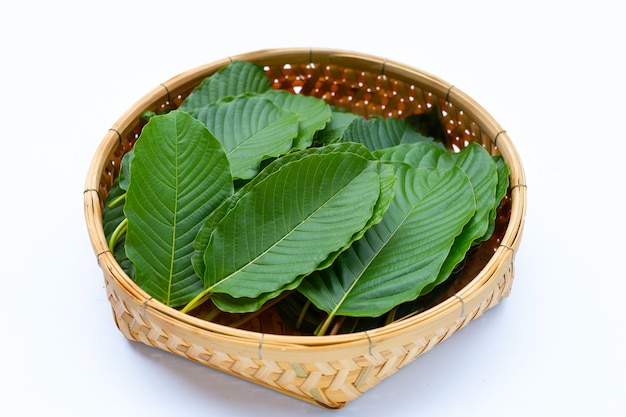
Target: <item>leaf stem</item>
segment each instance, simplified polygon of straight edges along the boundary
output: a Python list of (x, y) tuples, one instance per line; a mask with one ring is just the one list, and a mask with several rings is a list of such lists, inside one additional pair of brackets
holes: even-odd
[(126, 193), (124, 193), (122, 194), (110, 202), (109, 201), (108, 208), (112, 208), (114, 207), (122, 201), (124, 201), (126, 197)]
[(196, 308), (210, 298), (211, 294), (210, 288), (209, 290), (205, 290), (200, 293), (195, 297), (180, 310), (183, 313), (187, 313), (192, 310)]
[(385, 322), (385, 325), (387, 325), (395, 321), (396, 317), (397, 309), (397, 307), (389, 311), (387, 314)]
[(335, 324), (331, 330), (330, 335), (334, 335), (338, 334), (343, 323), (345, 319), (345, 316), (340, 316), (335, 323)]
[(310, 307), (312, 303), (309, 299), (307, 299), (300, 313), (296, 322), (295, 327), (296, 329), (300, 329), (301, 327), (307, 312)]
[(116, 228), (113, 232), (110, 238), (109, 243), (109, 250), (114, 253), (114, 249), (121, 236), (126, 233), (128, 226), (128, 222), (127, 218), (124, 218)]
[(316, 335), (318, 336), (324, 336), (335, 316), (334, 314), (329, 314), (325, 321), (322, 323), (321, 327), (317, 330)]
[(217, 317), (221, 312), (217, 307), (214, 307), (203, 319), (206, 321), (211, 321)]

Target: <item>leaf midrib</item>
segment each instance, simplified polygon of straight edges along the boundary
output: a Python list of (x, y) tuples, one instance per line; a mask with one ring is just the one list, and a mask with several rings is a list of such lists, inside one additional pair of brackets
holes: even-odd
[[(177, 140), (174, 147), (175, 159), (174, 169), (175, 175), (174, 177), (175, 181), (175, 187), (174, 192), (175, 192), (172, 229), (173, 231), (172, 236), (170, 258), (170, 262), (168, 282), (166, 302), (168, 306), (170, 304), (174, 277), (174, 270), (177, 234), (178, 212), (178, 207), (180, 190), (179, 177), (179, 141)], [(176, 132), (178, 137), (178, 123), (176, 123)]]
[[(421, 198), (413, 204), (402, 219), (392, 231), (387, 238), (383, 240), (383, 244), (377, 249), (353, 282), (332, 311), (329, 315), (331, 316), (335, 316), (347, 298), (355, 287), (360, 281), (365, 273), (380, 253), (387, 245), (405, 223), (409, 217), (413, 214), (420, 204), (427, 198), (438, 188), (439, 184), (438, 183), (437, 187), (433, 187)], [(475, 200), (475, 196), (473, 187), (470, 187), (474, 196), (474, 202)], [(460, 170), (466, 177), (468, 176), (464, 171)], [(448, 171), (452, 168), (444, 170)], [(376, 229), (378, 226), (374, 226)]]
[(305, 217), (285, 235), (269, 247), (242, 266), (218, 282), (205, 289), (205, 293), (211, 293), (218, 286), (231, 279), (236, 275), (260, 259), (268, 253), (280, 243), (284, 241), (292, 234), (303, 224), (323, 208), (325, 208), (329, 202), (333, 199), (357, 178), (363, 174), (366, 169), (370, 169), (371, 164), (368, 164), (366, 168), (358, 175), (352, 178), (351, 180), (338, 190), (327, 198), (325, 202), (318, 207), (306, 217)]

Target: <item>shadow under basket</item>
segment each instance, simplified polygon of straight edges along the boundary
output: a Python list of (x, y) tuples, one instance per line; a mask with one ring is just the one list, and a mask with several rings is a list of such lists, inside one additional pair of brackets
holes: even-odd
[[(520, 242), (526, 207), (526, 189), (524, 173), (519, 157), (508, 135), (484, 109), (460, 90), (434, 76), (414, 68), (385, 59), (347, 51), (290, 48), (257, 51), (226, 58), (185, 72), (161, 84), (138, 101), (108, 131), (96, 152), (88, 173), (84, 194), (84, 206), (88, 233), (99, 264), (103, 272), (107, 295), (111, 305), (116, 325), (128, 339), (146, 344), (323, 407), (341, 408), (462, 328), (508, 295), (512, 286), (514, 257)], [(272, 308), (237, 329), (223, 317), (210, 322), (178, 311), (154, 300), (129, 278), (109, 251), (102, 224), (102, 208), (108, 192), (119, 172), (122, 156), (131, 149), (145, 122), (140, 116), (147, 111), (160, 112), (176, 108), (201, 81), (234, 60), (253, 62), (263, 66), (274, 88), (323, 98), (329, 103), (363, 116), (405, 117), (436, 108), (448, 148), (459, 150), (473, 142), (481, 144), (491, 155), (501, 155), (510, 167), (510, 186), (498, 213), (494, 235), (466, 259), (465, 266), (452, 288), (433, 305), (420, 313), (371, 330), (347, 334), (323, 336), (300, 335), (287, 329)]]

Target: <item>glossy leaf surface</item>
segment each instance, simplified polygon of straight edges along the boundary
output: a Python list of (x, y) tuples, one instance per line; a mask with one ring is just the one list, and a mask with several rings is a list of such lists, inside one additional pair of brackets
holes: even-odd
[(261, 161), (270, 157), (276, 157), (288, 152), (292, 147), (293, 140), (298, 136), (298, 115), (280, 108), (262, 96), (254, 95), (242, 95), (234, 98), (228, 98), (198, 109), (190, 113), (206, 125), (210, 132), (222, 143), (230, 163), (233, 178), (247, 179), (251, 178), (258, 173)]
[(232, 192), (232, 181), (227, 158), (220, 144), (202, 123), (183, 112), (173, 111), (166, 115), (153, 117), (143, 130), (134, 147), (134, 156), (130, 167), (131, 179), (128, 189), (124, 211), (129, 223), (126, 238), (126, 254), (135, 266), (135, 281), (147, 292), (156, 299), (170, 306), (177, 306), (187, 303), (202, 287), (202, 282), (193, 270), (190, 260), (193, 250), (192, 244), (198, 229), (208, 214)]
[(271, 87), (269, 81), (265, 75), (263, 68), (256, 64), (240, 61), (234, 61), (229, 65), (224, 67), (201, 82), (179, 106), (179, 110), (189, 112), (215, 102), (226, 97), (234, 97), (246, 93), (261, 93), (267, 91)]
[(476, 212), (463, 229), (462, 233), (457, 237), (435, 281), (424, 289), (423, 293), (427, 293), (436, 285), (444, 281), (464, 257), (473, 244), (485, 235), (488, 230), (491, 218), (490, 214), (496, 204), (496, 186), (498, 179), (496, 165), (492, 157), (479, 144), (472, 144), (459, 153), (452, 153), (426, 143), (410, 145), (402, 145), (380, 151), (375, 153), (383, 160), (406, 163), (413, 167), (447, 169), (455, 166), (462, 170), (470, 181)]
[(331, 118), (331, 112), (330, 107), (325, 101), (315, 97), (293, 94), (287, 91), (270, 89), (263, 94), (263, 97), (268, 99), (280, 108), (298, 114), (298, 133), (293, 144), (293, 149), (304, 149), (308, 147), (312, 144), (314, 136), (317, 131), (322, 130)]
[(244, 297), (254, 298), (262, 294), (269, 294), (288, 285), (299, 277), (314, 270), (334, 252), (346, 247), (369, 224), (381, 194), (380, 163), (352, 153), (312, 153), (283, 165), (248, 188), (245, 193), (239, 195), (221, 220), (206, 223), (213, 227), (207, 247), (203, 252), (205, 268), (204, 275), (205, 293), (226, 293), (235, 298)]
[(371, 227), (362, 238), (341, 254), (330, 267), (307, 277), (298, 289), (319, 308), (327, 312), (331, 317), (336, 315), (359, 316), (379, 316), (399, 304), (417, 297), (422, 289), (435, 279), (456, 237), (476, 211), (470, 183), (461, 169), (455, 168), (445, 170), (414, 168), (403, 163), (395, 164), (397, 180), (394, 197), (381, 222)]
[(361, 117), (357, 117), (347, 126), (340, 141), (349, 142), (357, 142), (363, 144), (373, 151), (393, 147), (398, 145), (422, 142), (434, 144), (443, 149), (443, 145), (429, 137), (424, 136), (416, 131), (412, 124), (407, 119), (402, 119), (375, 117), (368, 119)]

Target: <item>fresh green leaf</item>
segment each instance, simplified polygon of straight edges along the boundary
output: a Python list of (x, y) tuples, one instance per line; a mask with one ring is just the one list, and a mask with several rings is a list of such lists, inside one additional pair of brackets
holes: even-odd
[(131, 150), (123, 156), (119, 174), (108, 193), (102, 212), (103, 220), (103, 227), (106, 239), (109, 241), (116, 229), (125, 218), (123, 210), (123, 203), (130, 180), (130, 174), (129, 170), (130, 162), (134, 152)]
[(125, 189), (120, 185), (124, 170), (122, 167), (120, 174), (113, 184), (102, 209), (103, 229), (106, 239), (113, 254), (116, 260), (129, 277), (134, 278), (134, 267), (126, 255), (125, 248), (125, 236), (122, 232), (117, 239), (114, 234), (118, 234), (120, 229), (126, 218), (123, 209), (124, 205)]
[(108, 194), (102, 209), (103, 224), (103, 228), (106, 239), (109, 241), (118, 225), (125, 219), (122, 203), (117, 203), (115, 202), (120, 201), (125, 194), (125, 190), (120, 185), (120, 177), (118, 177), (113, 184)]
[(503, 199), (507, 192), (509, 185), (509, 180), (510, 170), (504, 159), (500, 156), (494, 156), (493, 159), (496, 163), (498, 180), (496, 188), (496, 194), (495, 203), (490, 212), (489, 217), (489, 227), (483, 236), (476, 241), (481, 242), (488, 240), (492, 235), (495, 229), (495, 223), (498, 209)]
[(202, 81), (179, 106), (179, 110), (188, 112), (208, 105), (226, 97), (234, 97), (246, 93), (263, 93), (271, 88), (270, 83), (262, 67), (256, 64), (237, 60), (226, 66)]
[[(195, 251), (192, 257), (192, 261), (196, 273), (200, 276), (205, 276), (204, 252), (209, 243), (211, 233), (217, 225), (238, 202), (244, 196), (269, 176), (288, 164), (313, 155), (337, 154), (346, 153), (354, 154), (371, 161), (377, 160), (367, 148), (360, 144), (354, 143), (341, 143), (315, 148), (311, 148), (285, 155), (273, 161), (258, 174), (221, 204), (217, 209), (213, 211), (199, 231), (194, 242)], [(376, 204), (374, 214), (370, 220), (372, 224), (380, 220), (393, 195), (393, 184), (395, 177), (392, 170), (385, 170), (385, 166), (381, 167), (380, 182), (381, 183), (379, 200)], [(389, 175), (393, 176), (390, 181)]]
[[(361, 238), (366, 231), (373, 225), (380, 222), (393, 197), (394, 185), (396, 179), (392, 168), (385, 164), (378, 164), (381, 190), (380, 196), (375, 205), (372, 216), (365, 226), (358, 232), (353, 235), (348, 244), (328, 255), (325, 260), (319, 263), (316, 269), (321, 269), (330, 266), (337, 257), (348, 247), (350, 243)], [(302, 280), (306, 276), (300, 275), (295, 280), (276, 290), (266, 293), (259, 294), (255, 297), (245, 297), (235, 298), (227, 294), (214, 294), (211, 299), (218, 308), (224, 311), (231, 312), (247, 312), (256, 311), (268, 301), (275, 298), (283, 292), (297, 288)]]
[(400, 163), (395, 165), (397, 178), (395, 196), (381, 222), (371, 227), (360, 240), (354, 242), (351, 247), (342, 253), (329, 268), (319, 271), (302, 281), (299, 290), (319, 308), (329, 313), (329, 320), (336, 315), (355, 316), (379, 316), (400, 303), (417, 298), (422, 288), (435, 279), (456, 237), (474, 214), (475, 208), (471, 184), (461, 169), (455, 167), (443, 170), (416, 168)]
[[(371, 161), (377, 161), (369, 150), (359, 143), (338, 143), (316, 148), (312, 148), (289, 154), (275, 160), (261, 172), (229, 198), (208, 217), (204, 225), (198, 233), (194, 245), (195, 251), (192, 257), (192, 262), (198, 276), (205, 276), (204, 250), (208, 245), (212, 231), (226, 214), (237, 204), (240, 199), (271, 174), (276, 172), (285, 165), (312, 155), (317, 155), (351, 153)], [(213, 294), (212, 301), (222, 310), (232, 312), (255, 311), (268, 300), (287, 290), (295, 289), (303, 277), (300, 277), (281, 289), (259, 295), (255, 297), (242, 297), (235, 299), (225, 294)], [(380, 194), (374, 208), (372, 216), (364, 228), (352, 237), (352, 241), (359, 239), (370, 226), (380, 221), (390, 202), (393, 197), (395, 178), (392, 168), (386, 164), (379, 164)], [(323, 268), (331, 264), (336, 257), (345, 247), (329, 255), (317, 268)]]
[(410, 115), (406, 118), (413, 126), (416, 131), (426, 137), (431, 137), (436, 141), (444, 144), (448, 136), (444, 128), (445, 123), (442, 117), (442, 112), (437, 100), (434, 100), (430, 108), (419, 114)]
[(119, 185), (124, 191), (127, 190), (130, 182), (130, 163), (134, 154), (132, 149), (124, 155), (122, 159), (120, 173), (118, 177)]
[(203, 287), (201, 279), (194, 273), (190, 260), (193, 250), (193, 241), (200, 226), (213, 209), (232, 193), (232, 182), (228, 161), (220, 143), (203, 124), (184, 112), (173, 111), (165, 115), (153, 117), (144, 128), (134, 147), (134, 154), (130, 168), (131, 180), (128, 189), (124, 211), (128, 221), (128, 229), (126, 237), (126, 253), (135, 266), (135, 279), (138, 285), (156, 299), (170, 306), (180, 306), (192, 299)]
[[(262, 294), (270, 294), (317, 268), (330, 254), (348, 246), (352, 238), (368, 225), (380, 196), (380, 163), (352, 153), (312, 153), (283, 165), (247, 189), (245, 193), (236, 197), (236, 201), (217, 224), (208, 223), (214, 227), (204, 254), (205, 268), (204, 277), (205, 291), (197, 300), (211, 293), (225, 293), (235, 298), (245, 297), (254, 298)], [(189, 303), (184, 312), (194, 307), (194, 303)]]
[(227, 154), (230, 164), (233, 178), (247, 179), (251, 178), (258, 173), (261, 161), (270, 157), (276, 157), (289, 151), (292, 147), (293, 140), (298, 134), (298, 114), (283, 110), (261, 95), (241, 95), (233, 98), (227, 98), (195, 110), (191, 114), (206, 125), (209, 130), (220, 140)]
[(322, 130), (316, 132), (314, 139), (314, 143), (321, 146), (338, 142), (342, 137), (345, 131), (352, 121), (357, 118), (362, 117), (352, 113), (344, 111), (341, 111), (331, 106), (331, 120), (326, 124)]
[(345, 130), (341, 139), (344, 142), (357, 142), (363, 144), (373, 151), (391, 147), (403, 144), (425, 142), (435, 144), (443, 149), (443, 144), (436, 142), (431, 138), (423, 136), (414, 129), (410, 122), (405, 119), (374, 117), (367, 119), (360, 117), (354, 119)]
[(477, 144), (472, 144), (458, 153), (452, 153), (426, 143), (411, 145), (403, 145), (375, 152), (378, 157), (385, 161), (397, 161), (409, 164), (414, 167), (447, 169), (455, 166), (460, 168), (466, 175), (471, 183), (473, 196), (476, 212), (455, 241), (446, 260), (443, 265), (436, 280), (424, 289), (423, 294), (431, 291), (434, 286), (444, 281), (458, 264), (463, 260), (471, 246), (487, 232), (489, 226), (490, 214), (495, 203), (495, 191), (498, 178), (497, 175), (496, 164), (486, 150)]
[(293, 149), (304, 149), (308, 147), (312, 144), (315, 133), (324, 128), (326, 124), (331, 118), (331, 113), (330, 106), (323, 100), (316, 97), (293, 94), (287, 91), (270, 89), (262, 95), (269, 100), (282, 109), (290, 111), (298, 114), (298, 135), (294, 140)]

